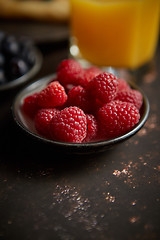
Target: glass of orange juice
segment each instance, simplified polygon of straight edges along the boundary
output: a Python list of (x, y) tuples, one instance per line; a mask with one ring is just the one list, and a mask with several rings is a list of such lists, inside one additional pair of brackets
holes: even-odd
[(93, 65), (117, 68), (123, 68), (133, 70), (135, 70), (148, 63), (153, 59), (158, 41), (159, 31), (159, 0), (70, 0), (71, 11), (70, 28), (71, 32), (70, 47), (70, 53), (72, 57), (84, 61)]

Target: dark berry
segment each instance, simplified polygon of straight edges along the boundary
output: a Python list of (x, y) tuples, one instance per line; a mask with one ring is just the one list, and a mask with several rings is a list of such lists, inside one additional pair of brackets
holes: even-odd
[(29, 68), (25, 61), (22, 59), (15, 57), (16, 58), (12, 58), (9, 64), (9, 74), (8, 74), (11, 79), (15, 79), (19, 77), (20, 77), (28, 72)]
[(33, 48), (33, 44), (29, 41), (24, 41), (26, 42), (21, 43), (21, 55), (22, 57), (29, 65), (30, 66), (32, 67), (35, 63), (36, 57), (35, 59), (36, 55), (35, 57), (35, 52)]
[(19, 51), (19, 46), (18, 42), (14, 36), (12, 35), (7, 35), (2, 41), (2, 50), (3, 54), (4, 54), (8, 57), (9, 57), (13, 56), (18, 55)]

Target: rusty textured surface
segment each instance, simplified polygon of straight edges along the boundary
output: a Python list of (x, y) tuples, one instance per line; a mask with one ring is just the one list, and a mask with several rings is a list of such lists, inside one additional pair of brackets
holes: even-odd
[[(62, 153), (57, 155), (54, 150), (45, 145), (40, 144), (24, 134), (15, 124), (13, 120), (10, 108), (15, 95), (20, 89), (17, 89), (8, 93), (1, 93), (0, 98), (0, 216), (0, 239), (30, 240), (34, 239), (43, 240), (74, 240), (81, 239), (86, 240), (90, 239), (103, 240), (156, 240), (160, 239), (160, 153), (159, 148), (160, 140), (160, 96), (159, 92), (160, 80), (160, 48), (158, 48), (156, 55), (156, 64), (152, 71), (143, 77), (137, 77), (137, 83), (144, 91), (149, 99), (151, 108), (148, 120), (142, 129), (134, 136), (128, 140), (105, 152), (97, 155), (81, 156), (74, 156), (66, 155)], [(43, 45), (39, 45), (44, 57), (44, 62), (41, 70), (36, 77), (36, 79), (54, 72), (58, 63), (68, 56), (67, 41), (57, 45), (55, 44), (47, 46)]]

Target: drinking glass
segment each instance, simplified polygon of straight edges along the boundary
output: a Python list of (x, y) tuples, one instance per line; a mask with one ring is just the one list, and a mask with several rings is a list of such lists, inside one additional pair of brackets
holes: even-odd
[(135, 71), (151, 62), (155, 54), (159, 33), (159, 0), (70, 0), (71, 13), (70, 22), (70, 55), (85, 65), (95, 65), (103, 68), (114, 69), (126, 69), (130, 71)]

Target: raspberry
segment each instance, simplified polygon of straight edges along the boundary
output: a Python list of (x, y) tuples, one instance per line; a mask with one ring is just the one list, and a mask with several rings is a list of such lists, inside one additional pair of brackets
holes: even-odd
[(76, 61), (72, 59), (66, 59), (62, 61), (59, 65), (57, 69), (57, 80), (64, 86), (66, 86), (66, 84), (74, 84), (79, 75), (83, 70), (80, 64)]
[(106, 104), (101, 108), (100, 109), (98, 113), (98, 119), (101, 129), (101, 134), (106, 138), (111, 138), (119, 136), (124, 134), (132, 129), (138, 122), (140, 118), (140, 115), (138, 110), (133, 104), (125, 102), (119, 101), (113, 101), (107, 104)]
[(80, 143), (83, 141), (87, 134), (87, 122), (85, 113), (80, 108), (76, 107), (67, 107), (62, 110), (61, 110), (59, 114), (56, 115), (52, 118), (51, 122), (50, 131), (51, 129), (52, 138), (59, 141), (68, 142)]
[(95, 77), (101, 73), (103, 72), (98, 68), (96, 67), (89, 67), (91, 68), (84, 69), (84, 70), (79, 76), (77, 80), (78, 85), (80, 85), (85, 88), (87, 87), (89, 82)]
[(61, 106), (67, 101), (67, 95), (64, 88), (58, 81), (53, 81), (55, 82), (52, 82), (44, 89), (38, 94), (37, 99), (38, 105), (42, 108), (52, 108), (56, 107)]
[(54, 108), (50, 109), (42, 109), (38, 110), (35, 116), (34, 121), (36, 130), (41, 134), (49, 138), (50, 136), (50, 122), (54, 115), (58, 114), (60, 111), (57, 109)]
[(35, 93), (31, 95), (26, 97), (23, 102), (22, 109), (29, 117), (33, 118), (36, 112), (39, 108), (37, 102), (37, 97), (38, 93)]
[(113, 74), (106, 72), (100, 74), (94, 78), (89, 82), (88, 89), (91, 94), (94, 98), (96, 98), (103, 103), (107, 103), (114, 99), (116, 95), (118, 88), (118, 82), (116, 76), (113, 75)]
[(118, 87), (118, 91), (126, 90), (130, 89), (130, 87), (128, 83), (126, 82), (128, 81), (123, 80), (125, 79), (119, 78), (116, 80), (119, 82)]
[(96, 136), (97, 136), (98, 126), (96, 118), (95, 119), (94, 115), (88, 114), (86, 114), (87, 122), (87, 135), (85, 139), (84, 138), (84, 142), (90, 142), (92, 139), (92, 141), (95, 140)]
[(116, 97), (115, 100), (119, 100), (124, 102), (128, 102), (133, 103), (139, 110), (141, 107), (143, 102), (143, 98), (141, 93), (139, 91), (131, 89), (127, 90), (120, 91), (118, 92)]
[(89, 97), (88, 96), (87, 92), (83, 87), (79, 86), (76, 86), (72, 88), (68, 93), (68, 100), (67, 105), (70, 106), (76, 106), (80, 108), (84, 111), (86, 112), (89, 111), (90, 105)]

